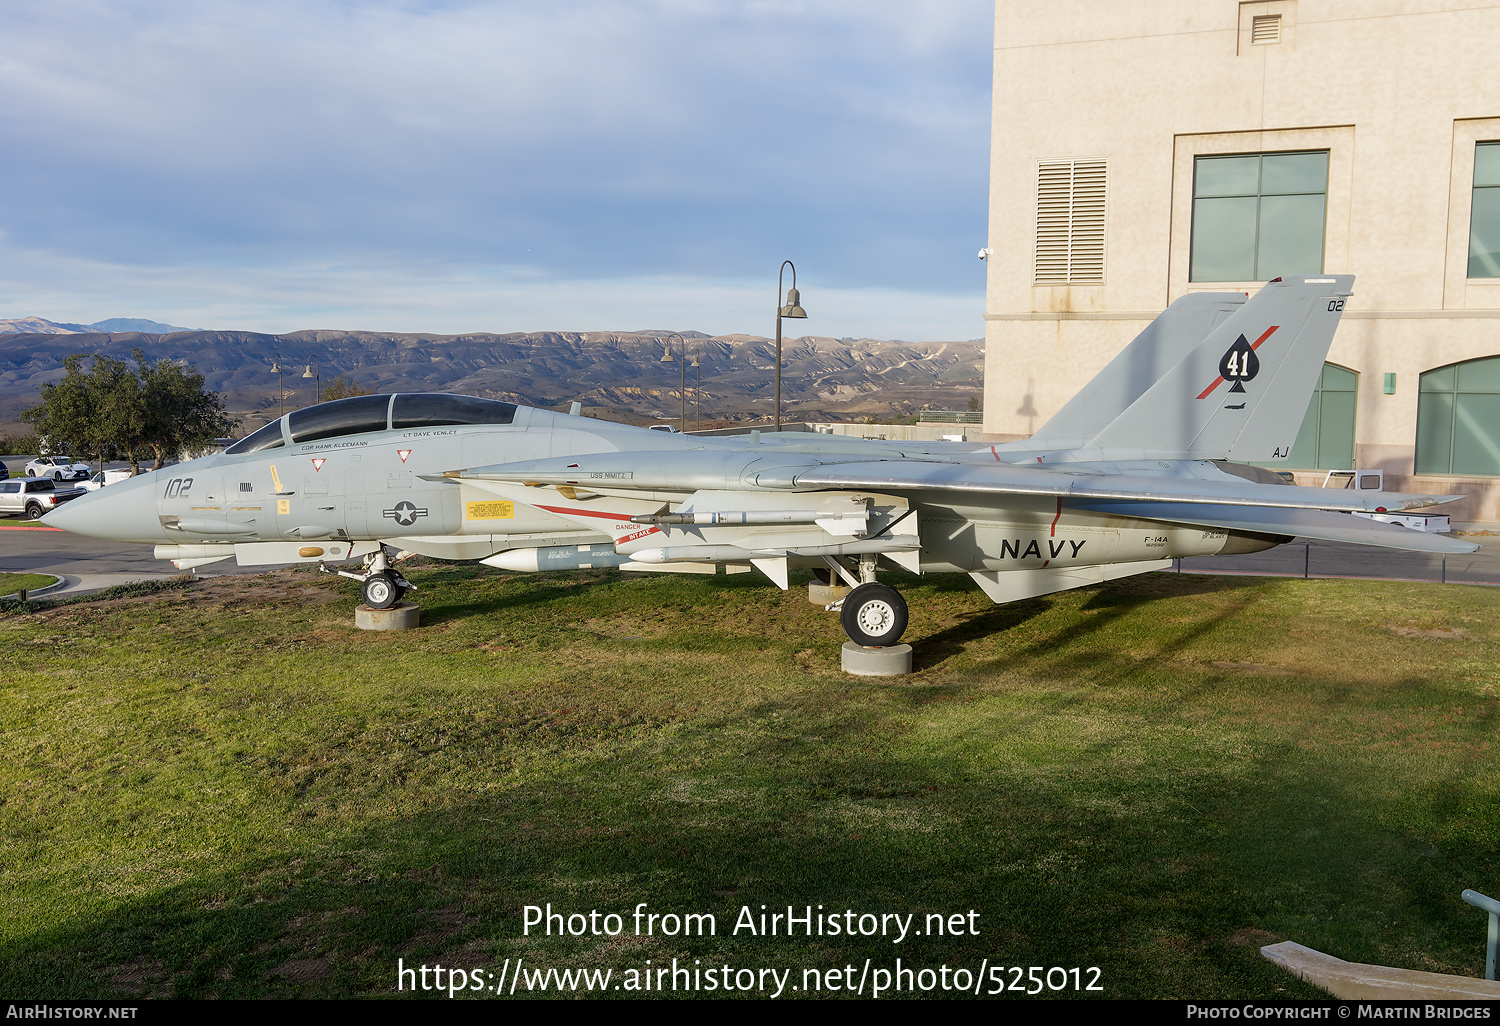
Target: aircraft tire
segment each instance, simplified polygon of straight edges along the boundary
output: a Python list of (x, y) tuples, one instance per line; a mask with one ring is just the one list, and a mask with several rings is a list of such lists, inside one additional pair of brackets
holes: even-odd
[(868, 647), (881, 647), (896, 644), (908, 625), (908, 610), (905, 602), (893, 588), (876, 583), (865, 583), (852, 590), (845, 598), (841, 610), (841, 622), (849, 638), (857, 644)]
[(372, 609), (386, 609), (395, 606), (400, 600), (402, 590), (395, 582), (392, 576), (386, 573), (376, 573), (367, 578), (362, 585), (361, 593), (364, 604)]

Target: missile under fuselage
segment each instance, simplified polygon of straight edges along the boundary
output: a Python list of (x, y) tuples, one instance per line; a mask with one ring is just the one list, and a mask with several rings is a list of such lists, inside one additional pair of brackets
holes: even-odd
[(523, 572), (555, 571), (613, 567), (618, 567), (632, 560), (632, 556), (616, 552), (613, 544), (602, 543), (587, 545), (563, 545), (512, 549), (484, 558), (479, 562), (497, 568)]

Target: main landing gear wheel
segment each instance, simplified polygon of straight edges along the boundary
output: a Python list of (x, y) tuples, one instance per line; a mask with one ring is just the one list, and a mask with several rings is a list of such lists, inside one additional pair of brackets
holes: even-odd
[(391, 608), (399, 602), (404, 590), (396, 582), (394, 576), (386, 572), (373, 574), (363, 582), (361, 592), (364, 604), (373, 609), (384, 609)]
[(841, 622), (849, 638), (857, 644), (868, 647), (882, 647), (896, 644), (908, 625), (908, 610), (905, 602), (893, 588), (876, 583), (865, 583), (852, 590), (844, 599), (841, 609)]

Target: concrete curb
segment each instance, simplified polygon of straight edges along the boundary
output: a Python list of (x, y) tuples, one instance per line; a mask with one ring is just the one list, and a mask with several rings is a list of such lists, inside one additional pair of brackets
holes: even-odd
[[(44, 575), (54, 577), (54, 582), (41, 588), (27, 589), (28, 599), (35, 598), (68, 586), (68, 579), (65, 575), (49, 574)], [(0, 598), (19, 598), (19, 591), (0, 596)]]
[(91, 594), (117, 585), (136, 583), (143, 581), (166, 580), (178, 575), (172, 574), (149, 573), (151, 574), (93, 574), (76, 576), (68, 575), (63, 577), (64, 584), (61, 588), (51, 591), (48, 597), (70, 597)]
[(1293, 942), (1288, 941), (1260, 948), (1262, 956), (1288, 971), (1341, 999), (1404, 1000), (1500, 1000), (1500, 981), (1496, 981), (1349, 962)]

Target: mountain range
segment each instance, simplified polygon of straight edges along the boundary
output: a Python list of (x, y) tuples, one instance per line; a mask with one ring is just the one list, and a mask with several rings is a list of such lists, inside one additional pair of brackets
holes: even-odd
[(111, 318), (86, 325), (80, 324), (55, 322), (34, 316), (0, 320), (0, 334), (64, 334), (126, 332), (161, 334), (193, 330), (141, 318)]
[[(61, 330), (0, 333), (0, 434), (18, 421), (20, 410), (35, 403), (40, 384), (62, 379), (64, 357), (77, 353), (127, 360), (140, 348), (149, 360), (170, 359), (196, 368), (248, 431), (285, 411), (315, 402), (319, 390), (338, 375), (370, 391), (454, 391), (555, 409), (579, 400), (592, 415), (635, 422), (676, 420), (682, 407), (678, 388), (685, 377), (687, 418), (708, 421), (764, 420), (773, 414), (775, 343), (765, 337), (665, 331), (431, 334), (338, 330), (305, 330), (276, 335), (242, 331), (179, 330), (167, 335), (141, 329), (105, 332), (42, 321)], [(960, 409), (983, 392), (983, 340), (919, 343), (884, 340), (802, 336), (783, 344), (783, 418), (790, 421), (913, 417), (923, 408)], [(674, 358), (662, 362), (669, 345)]]

